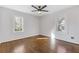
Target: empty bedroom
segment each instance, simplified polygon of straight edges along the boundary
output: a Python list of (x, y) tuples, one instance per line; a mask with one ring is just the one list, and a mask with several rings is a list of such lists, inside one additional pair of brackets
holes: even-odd
[(78, 28), (79, 22), (79, 5), (0, 5), (0, 53), (79, 53), (79, 26)]

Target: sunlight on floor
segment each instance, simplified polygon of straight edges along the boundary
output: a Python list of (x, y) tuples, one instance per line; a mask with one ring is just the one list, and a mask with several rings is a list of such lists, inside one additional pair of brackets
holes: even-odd
[(61, 46), (58, 46), (57, 51), (57, 53), (66, 53), (67, 52), (65, 47)]
[(21, 53), (25, 52), (24, 47), (24, 45), (22, 45), (15, 47), (16, 48), (12, 51), (15, 53)]

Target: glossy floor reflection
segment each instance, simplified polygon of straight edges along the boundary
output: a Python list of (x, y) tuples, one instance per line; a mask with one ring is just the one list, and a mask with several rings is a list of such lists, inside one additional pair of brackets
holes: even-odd
[(51, 38), (47, 37), (48, 36), (36, 35), (38, 36), (28, 37), (30, 38), (25, 38), (21, 39), (8, 42), (1, 43), (0, 46), (0, 52), (3, 53), (68, 53), (75, 52), (79, 52), (79, 45), (75, 44), (74, 44), (60, 40), (56, 39), (55, 43), (54, 41), (55, 44), (52, 43), (54, 42), (51, 42)]

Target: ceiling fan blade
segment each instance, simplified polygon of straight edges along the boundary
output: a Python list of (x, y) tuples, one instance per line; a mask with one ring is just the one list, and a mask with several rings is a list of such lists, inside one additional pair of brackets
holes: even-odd
[(35, 12), (39, 10), (37, 10), (32, 10), (32, 12)]
[(48, 10), (42, 10), (40, 11), (48, 12)]
[(33, 5), (32, 6), (33, 8), (38, 9), (38, 8)]
[(40, 9), (43, 9), (48, 6), (46, 5), (45, 5)]

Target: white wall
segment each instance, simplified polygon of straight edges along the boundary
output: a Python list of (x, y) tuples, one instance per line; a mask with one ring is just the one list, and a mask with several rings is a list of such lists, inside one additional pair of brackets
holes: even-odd
[[(59, 11), (49, 15), (43, 16), (42, 15), (41, 22), (40, 26), (42, 27), (40, 27), (41, 29), (40, 33), (43, 35), (51, 36), (51, 33), (56, 33), (54, 34), (57, 39), (59, 39), (64, 40), (69, 42), (78, 43), (79, 45), (79, 26), (78, 28), (79, 22), (79, 6), (75, 6), (64, 10)], [(65, 30), (62, 32), (55, 31), (56, 29), (55, 30), (56, 24), (56, 22), (58, 18), (61, 18), (59, 17), (64, 17), (66, 22), (65, 25)], [(72, 36), (76, 37), (73, 39), (71, 39), (71, 35)]]
[[(63, 32), (56, 32), (56, 38), (70, 42), (79, 44), (79, 26), (78, 28), (79, 22), (79, 6), (75, 6), (73, 7), (68, 9), (58, 12), (57, 16), (61, 16), (65, 17), (66, 22), (65, 27), (65, 31)], [(71, 37), (74, 37), (74, 39), (71, 39)]]
[[(22, 38), (32, 36), (40, 34), (39, 33), (39, 24), (38, 17), (27, 14), (16, 11), (5, 8), (0, 8), (0, 29), (1, 27), (0, 32), (0, 42), (4, 42), (14, 40), (18, 38)], [(13, 30), (13, 26), (14, 16), (22, 16), (24, 19), (24, 32), (14, 32)]]
[[(75, 6), (77, 7), (72, 8), (66, 12), (64, 13), (67, 15), (68, 21), (67, 19), (68, 24), (67, 25), (69, 30), (68, 31), (68, 37), (67, 41), (77, 43), (79, 44), (79, 6)], [(74, 37), (74, 39), (71, 39), (71, 37)]]
[(40, 22), (40, 34), (48, 36), (52, 35), (51, 34), (52, 31), (54, 34), (55, 30), (55, 22), (54, 15), (45, 15), (47, 16), (42, 16)]

